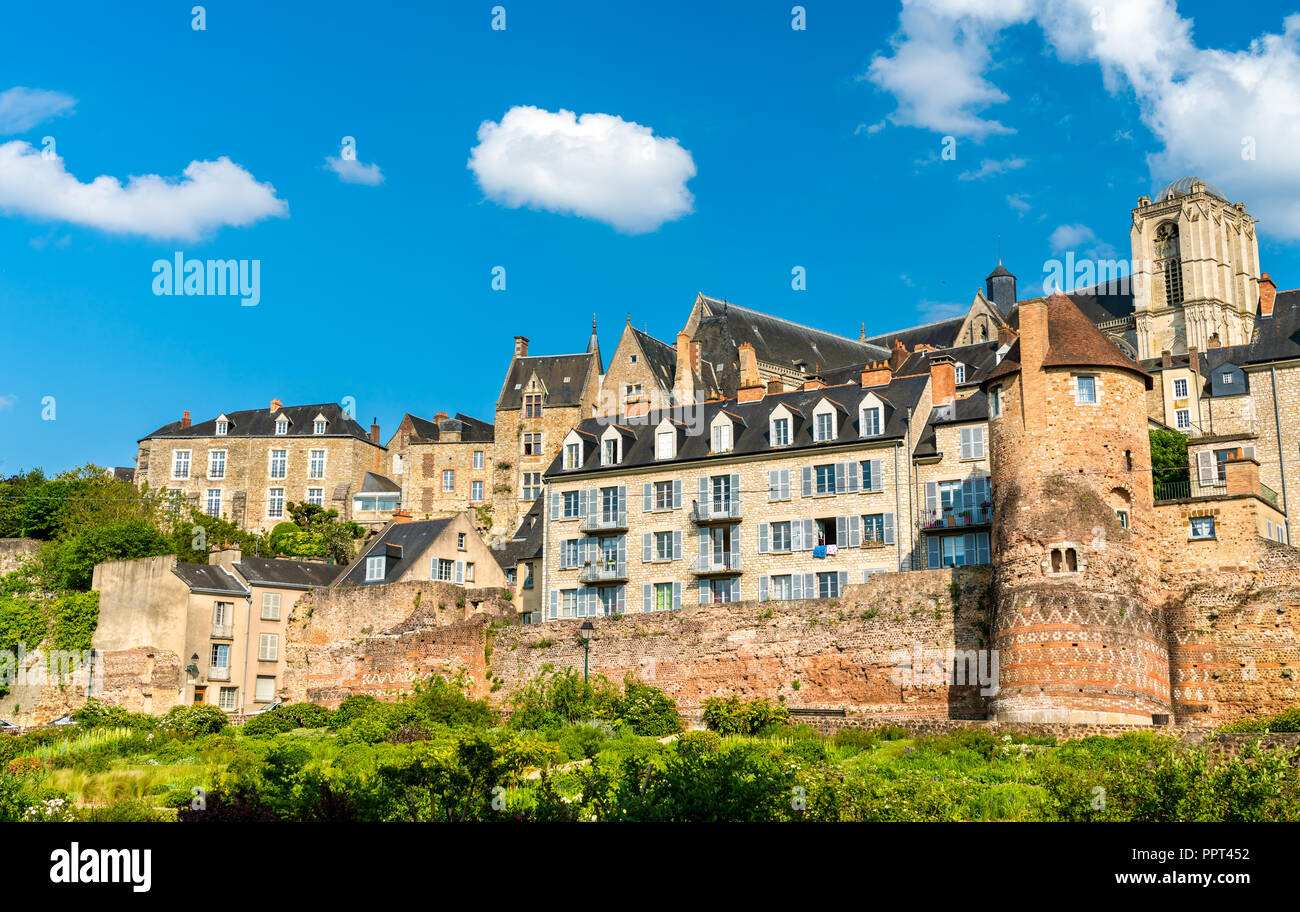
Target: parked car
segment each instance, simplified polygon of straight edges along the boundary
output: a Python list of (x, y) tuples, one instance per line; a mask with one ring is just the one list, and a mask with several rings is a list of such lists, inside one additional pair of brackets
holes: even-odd
[(77, 725), (76, 721), (71, 714), (67, 714), (49, 722), (49, 724), (62, 726), (71, 725)]
[(281, 707), (284, 703), (281, 701), (276, 701), (256, 710), (245, 714), (250, 717), (259, 715)]

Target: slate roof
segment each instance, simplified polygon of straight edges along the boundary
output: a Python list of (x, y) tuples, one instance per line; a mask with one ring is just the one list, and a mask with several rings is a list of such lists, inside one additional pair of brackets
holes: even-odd
[(909, 349), (913, 349), (918, 345), (927, 345), (937, 348), (947, 348), (951, 346), (965, 321), (966, 315), (933, 322), (881, 335), (867, 341), (891, 351), (896, 341), (901, 341), (903, 345)]
[(524, 389), (535, 372), (546, 391), (544, 407), (578, 406), (588, 373), (594, 367), (599, 371), (599, 366), (592, 352), (578, 354), (531, 356), (514, 359), (511, 365), (497, 405), (498, 409), (517, 409), (523, 406)]
[[(1048, 346), (1043, 362), (1043, 367), (1110, 367), (1128, 370), (1145, 378), (1150, 387), (1150, 376), (1132, 360), (1122, 353), (1069, 297), (1058, 292), (1046, 298), (1047, 312)], [(991, 380), (1020, 370), (1021, 339), (1016, 338), (1002, 361), (984, 379)]]
[(364, 476), (360, 493), (401, 493), (401, 485), (386, 477), (374, 472), (367, 471)]
[(437, 421), (426, 419), (408, 413), (404, 417), (410, 419), (415, 438), (422, 441), (439, 441), (442, 431), (453, 432), (459, 431), (461, 435), (460, 440), (464, 442), (492, 442), (494, 438), (494, 425), (458, 412), (453, 418), (445, 418)]
[[(342, 407), (337, 402), (311, 405), (284, 406), (274, 412), (267, 408), (224, 413), (230, 424), (225, 436), (233, 438), (285, 436), (290, 437), (329, 437), (350, 436), (369, 442), (369, 435), (355, 420), (347, 416)], [(216, 436), (217, 415), (211, 419), (193, 424), (188, 428), (182, 428), (179, 421), (165, 425), (142, 439), (167, 438), (199, 438)], [(280, 414), (290, 419), (286, 435), (275, 435), (275, 423)], [(319, 413), (328, 421), (325, 434), (313, 434), (314, 420)]]
[[(996, 363), (997, 341), (990, 341), (932, 351), (912, 352), (896, 373), (897, 377), (928, 373), (930, 369), (930, 357), (937, 354), (947, 356), (966, 366), (966, 378), (959, 386), (978, 383)], [(836, 385), (851, 381), (858, 382), (862, 371), (866, 366), (866, 362), (824, 372), (822, 376), (828, 385)]]
[[(449, 516), (439, 519), (393, 523), (378, 535), (338, 579), (338, 584), (375, 585), (397, 580), (412, 566), (447, 528), (452, 520)], [(401, 548), (401, 557), (387, 562), (384, 580), (366, 581), (366, 556), (385, 554), (385, 548), (391, 544)]]
[(1212, 184), (1201, 180), (1195, 176), (1187, 176), (1174, 181), (1167, 185), (1156, 195), (1154, 202), (1161, 202), (1175, 195), (1181, 196), (1190, 194), (1192, 183), (1198, 181), (1204, 184), (1204, 189), (1208, 194), (1226, 202), (1228, 201), (1221, 191)]
[(248, 590), (239, 579), (224, 568), (218, 565), (179, 563), (173, 568), (173, 572), (191, 589), (199, 591), (248, 595)]
[(676, 350), (674, 346), (657, 339), (642, 331), (632, 328), (632, 329), (645, 357), (648, 366), (662, 389), (672, 389), (675, 377), (676, 365)]
[(1300, 288), (1276, 293), (1273, 315), (1268, 317), (1257, 316), (1254, 333), (1246, 363), (1255, 364), (1294, 358), (1300, 358)]
[(343, 569), (340, 565), (318, 562), (281, 559), (273, 559), (244, 556), (234, 565), (250, 584), (290, 588), (305, 588), (329, 586)]
[[(771, 394), (758, 401), (741, 403), (734, 399), (707, 402), (702, 405), (701, 434), (680, 433), (677, 457), (673, 461), (654, 460), (654, 439), (656, 427), (664, 417), (681, 419), (681, 411), (656, 411), (631, 419), (620, 417), (616, 422), (634, 434), (624, 443), (623, 461), (615, 466), (601, 467), (598, 447), (588, 447), (582, 470), (563, 470), (563, 456), (557, 456), (544, 475), (552, 481), (581, 472), (623, 474), (629, 467), (678, 464), (711, 459), (726, 463), (746, 454), (807, 451), (863, 440), (902, 439), (906, 434), (906, 408), (915, 408), (929, 380), (928, 375), (894, 378), (889, 385), (864, 390), (854, 382), (820, 389)], [(812, 438), (812, 410), (825, 398), (842, 410), (837, 440), (825, 443), (815, 443)], [(735, 426), (732, 452), (711, 455), (708, 427), (721, 409), (741, 419)], [(869, 438), (859, 438), (859, 403), (870, 392), (885, 402), (881, 435)], [(769, 414), (779, 405), (784, 405), (799, 417), (791, 429), (791, 445), (776, 451), (769, 446)], [(607, 428), (610, 418), (585, 419), (576, 430), (597, 439)]]
[(520, 562), (541, 557), (543, 541), (542, 506), (543, 498), (539, 495), (525, 515), (514, 535), (504, 546), (493, 551), (494, 556), (503, 570), (510, 570)]
[(888, 350), (878, 345), (863, 342), (726, 302), (704, 295), (700, 295), (714, 317), (726, 319), (732, 338), (737, 345), (748, 342), (754, 345), (756, 357), (759, 361), (787, 367), (803, 361), (810, 370), (825, 370), (844, 365), (888, 356)]

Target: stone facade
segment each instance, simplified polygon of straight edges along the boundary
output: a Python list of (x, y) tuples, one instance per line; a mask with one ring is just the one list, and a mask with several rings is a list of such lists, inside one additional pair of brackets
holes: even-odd
[[(386, 446), (389, 465), (388, 476), (401, 484), (403, 508), (416, 518), (428, 518), (462, 512), (489, 505), (494, 482), (495, 448), (492, 426), (460, 415), (451, 419), (444, 413), (439, 413), (426, 423), (407, 414)], [(483, 532), (493, 524), (484, 521)]]

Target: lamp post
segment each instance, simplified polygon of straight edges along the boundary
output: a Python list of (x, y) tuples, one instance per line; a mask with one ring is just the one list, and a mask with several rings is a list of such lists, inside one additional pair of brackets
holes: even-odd
[(590, 638), (595, 629), (593, 624), (589, 620), (585, 620), (578, 630), (578, 634), (584, 645), (584, 683), (588, 682), (589, 662), (589, 656)]

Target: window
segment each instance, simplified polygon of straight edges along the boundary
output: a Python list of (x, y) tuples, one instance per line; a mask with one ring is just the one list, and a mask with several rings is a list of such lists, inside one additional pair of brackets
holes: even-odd
[(656, 481), (653, 487), (653, 508), (656, 510), (670, 510), (674, 508), (674, 487), (672, 481)]
[(208, 474), (209, 479), (215, 480), (224, 478), (226, 465), (226, 450), (213, 450), (209, 451)]
[(287, 472), (287, 450), (280, 449), (270, 451), (270, 460), (269, 477), (272, 479), (285, 479)]
[(1129, 511), (1120, 509), (1116, 511), (1121, 527), (1125, 529), (1129, 529)]
[(654, 560), (659, 561), (668, 561), (673, 560), (674, 550), (674, 534), (670, 531), (667, 532), (654, 532)]
[(274, 676), (259, 676), (256, 678), (255, 691), (255, 702), (264, 703), (272, 702), (274, 698), (275, 684), (275, 680)]
[(1054, 574), (1067, 573), (1078, 573), (1078, 552), (1073, 548), (1053, 548), (1050, 553), (1050, 572)]
[(210, 652), (210, 665), (212, 669), (229, 669), (230, 644), (212, 644)]
[(792, 576), (788, 574), (771, 577), (770, 584), (771, 600), (790, 600), (793, 595), (793, 587)]
[(1184, 378), (1180, 378), (1173, 381), (1173, 397), (1176, 399), (1184, 399), (1188, 397), (1188, 381)]
[(769, 470), (769, 480), (768, 501), (774, 501), (791, 500), (790, 469)]
[(932, 569), (979, 564), (986, 564), (990, 562), (989, 546), (989, 534), (984, 532), (943, 536), (927, 534), (927, 568)]
[(828, 412), (815, 415), (815, 438), (816, 442), (822, 442), (834, 439), (834, 415)]
[(261, 617), (264, 620), (279, 620), (281, 607), (281, 593), (267, 593), (262, 594)]
[(527, 433), (523, 435), (523, 455), (527, 456), (532, 455), (540, 455), (542, 450), (542, 434), (538, 433)]
[(1175, 425), (1178, 430), (1183, 430), (1191, 428), (1190, 415), (1189, 409), (1179, 409), (1175, 411)]
[(1164, 275), (1165, 283), (1165, 304), (1169, 307), (1180, 306), (1183, 302), (1183, 285), (1181, 267), (1179, 233), (1176, 224), (1168, 221), (1157, 229), (1155, 241), (1155, 257)]
[(221, 516), (221, 507), (222, 493), (221, 489), (207, 489), (206, 494), (205, 513), (210, 516), (217, 517)]
[(284, 513), (284, 488), (270, 488), (268, 491), (268, 510), (267, 514), (268, 518), (282, 518)]
[(839, 580), (839, 572), (821, 572), (816, 574), (817, 592), (817, 597), (822, 598), (833, 598), (838, 597), (840, 593)]
[(730, 452), (732, 448), (732, 428), (731, 424), (725, 422), (714, 425), (712, 447), (714, 453), (723, 453)]
[(481, 502), (484, 498), (484, 482), (480, 480), (471, 482), (471, 493), (470, 498), (471, 502)]
[(213, 627), (212, 636), (217, 637), (230, 637), (232, 633), (232, 617), (233, 603), (227, 602), (214, 602)]
[(366, 560), (366, 581), (379, 581), (383, 580), (385, 573), (385, 557), (381, 555), (377, 556), (369, 556)]
[(540, 417), (542, 406), (542, 396), (539, 394), (529, 394), (524, 396), (524, 418)]
[(313, 433), (318, 435), (326, 433), (326, 421), (322, 419), (318, 419), (314, 421), (313, 429)]
[(960, 456), (961, 460), (976, 459), (983, 459), (985, 455), (985, 429), (983, 426), (960, 428)]
[(453, 492), (455, 488), (455, 469), (447, 469), (442, 471), (442, 492)]
[(474, 562), (466, 562), (464, 565), (464, 577), (463, 579), (465, 583), (469, 583), (474, 582)]
[(281, 418), (275, 422), (275, 435), (287, 435), (288, 423), (287, 419)]
[(675, 433), (670, 430), (659, 431), (656, 437), (656, 459), (670, 459), (674, 457), (675, 441)]
[(451, 582), (454, 580), (454, 561), (447, 559), (435, 558), (431, 567), (431, 574), (432, 578), (438, 581)]
[(671, 610), (673, 607), (673, 583), (656, 583), (654, 586), (654, 610)]
[(1075, 377), (1076, 385), (1076, 400), (1078, 404), (1095, 404), (1097, 400), (1096, 397), (1096, 377), (1088, 375), (1079, 375)]
[(1225, 372), (1221, 374), (1221, 382), (1226, 385), (1230, 385), (1234, 383), (1234, 375), (1230, 372)]
[(1190, 535), (1192, 539), (1211, 539), (1215, 538), (1215, 522), (1212, 516), (1194, 517), (1190, 519)]
[(534, 500), (541, 495), (541, 472), (536, 472), (530, 473), (525, 471), (521, 478), (521, 499), (528, 501)]
[[(627, 384), (625, 390), (625, 401), (630, 402), (638, 400), (642, 392), (642, 384)], [(633, 356), (633, 362), (635, 362), (635, 356)]]
[(561, 552), (560, 556), (562, 569), (571, 569), (579, 566), (580, 562), (580, 541), (575, 539), (561, 541)]
[(172, 478), (177, 480), (188, 479), (190, 474), (190, 462), (191, 452), (188, 450), (176, 450), (173, 454)]
[(861, 432), (862, 436), (878, 436), (881, 431), (881, 409), (878, 407), (871, 407), (862, 409), (861, 418)]
[(219, 708), (228, 712), (233, 711), (237, 708), (238, 704), (237, 696), (238, 692), (238, 688), (232, 687), (221, 687), (219, 693)]
[(457, 533), (457, 549), (460, 551), (466, 551), (467, 533)]
[(777, 447), (789, 446), (790, 440), (790, 420), (787, 418), (775, 418), (771, 423), (771, 428), (772, 446)]
[(576, 518), (580, 515), (581, 503), (580, 492), (574, 491), (562, 492), (562, 516), (566, 519)]
[(217, 436), (226, 436), (228, 432), (228, 421), (224, 420), (217, 420), (215, 427), (215, 432)]
[(880, 544), (885, 542), (885, 514), (871, 514), (861, 516), (862, 530), (862, 539), (864, 543)]
[(278, 658), (278, 635), (270, 633), (262, 633), (259, 637), (259, 650), (258, 657), (259, 661), (276, 661)]
[(834, 494), (836, 490), (835, 481), (835, 467), (832, 463), (827, 465), (819, 465), (814, 467), (815, 477), (815, 486), (814, 490), (816, 494)]
[(577, 443), (566, 444), (564, 451), (564, 468), (571, 469), (581, 468), (582, 464), (581, 453), (581, 445)]
[[(959, 362), (955, 364), (955, 384), (962, 384), (966, 382), (966, 365)], [(987, 327), (983, 327), (983, 338), (987, 339)]]
[(322, 449), (309, 450), (309, 478), (316, 479), (321, 479), (325, 477), (326, 451)]
[(994, 418), (1000, 417), (1002, 413), (1003, 399), (1002, 401), (1003, 389), (999, 386), (995, 386), (989, 392), (989, 398), (990, 416)]
[(193, 702), (196, 704), (201, 704), (205, 703), (206, 695), (206, 688), (201, 686), (195, 686), (194, 689)]
[(403, 458), (401, 454), (393, 454), (392, 468), (393, 473), (398, 475), (403, 474)]
[(770, 548), (771, 552), (783, 553), (791, 551), (791, 523), (787, 521), (772, 523), (770, 527), (771, 541)]
[(307, 503), (312, 505), (323, 506), (324, 500), (324, 488), (318, 487), (312, 487), (307, 489)]
[(472, 467), (475, 469), (480, 469), (484, 468), (485, 455), (483, 450), (474, 450), (472, 456)]

